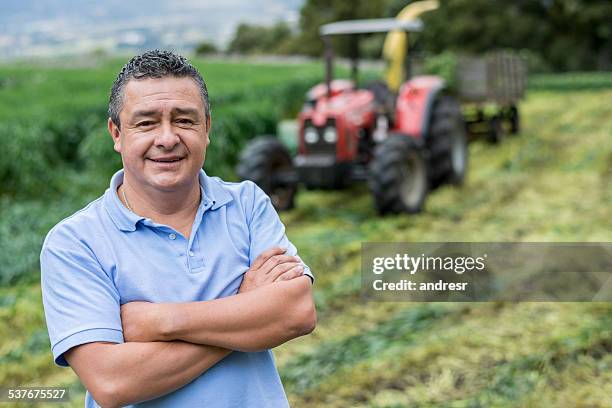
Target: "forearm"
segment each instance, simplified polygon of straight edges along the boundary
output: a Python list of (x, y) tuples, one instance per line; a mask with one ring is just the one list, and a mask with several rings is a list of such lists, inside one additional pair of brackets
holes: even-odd
[(166, 320), (172, 322), (164, 335), (166, 339), (177, 339), (199, 344), (207, 344), (235, 350), (248, 351), (255, 351), (274, 347), (296, 337), (312, 332), (316, 323), (316, 315), (312, 299), (310, 277), (304, 276), (290, 281), (277, 282), (252, 291), (225, 298), (208, 301), (163, 305), (164, 313), (171, 317)]
[(195, 344), (179, 341), (171, 342), (129, 343), (122, 344), (123, 350), (116, 357), (118, 372), (124, 373), (123, 377), (118, 385), (122, 399), (118, 405), (122, 406), (154, 398), (175, 390), (195, 379), (228, 355), (232, 351), (218, 347)]
[(90, 370), (82, 370), (84, 378), (72, 363), (72, 356), (68, 357), (70, 363), (99, 404), (105, 406), (124, 406), (158, 397), (175, 390), (195, 379), (229, 354), (230, 350), (212, 346), (194, 344), (180, 341), (170, 342), (130, 342), (119, 344), (91, 344), (102, 348), (89, 355), (98, 356), (83, 363), (82, 358), (80, 364), (87, 366)]

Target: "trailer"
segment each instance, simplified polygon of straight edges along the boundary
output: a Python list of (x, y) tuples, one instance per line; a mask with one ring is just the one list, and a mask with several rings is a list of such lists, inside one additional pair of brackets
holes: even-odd
[(457, 94), (462, 103), (464, 115), (466, 119), (468, 133), (472, 139), (481, 136), (493, 143), (498, 143), (507, 135), (517, 134), (520, 130), (520, 119), (518, 103), (524, 96), (527, 83), (527, 65), (525, 60), (515, 52), (507, 51), (499, 51), (482, 56), (461, 56), (458, 61), (456, 71)]

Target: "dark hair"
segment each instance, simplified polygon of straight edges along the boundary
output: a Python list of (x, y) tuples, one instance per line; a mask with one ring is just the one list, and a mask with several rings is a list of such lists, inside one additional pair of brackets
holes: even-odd
[(185, 58), (170, 51), (152, 50), (136, 56), (131, 59), (128, 63), (124, 65), (114, 82), (112, 87), (109, 101), (108, 114), (112, 121), (120, 128), (120, 123), (119, 114), (123, 106), (124, 89), (129, 80), (134, 79), (173, 77), (190, 77), (194, 79), (199, 86), (204, 106), (207, 124), (210, 112), (210, 105), (208, 93), (206, 85), (202, 77), (196, 68)]

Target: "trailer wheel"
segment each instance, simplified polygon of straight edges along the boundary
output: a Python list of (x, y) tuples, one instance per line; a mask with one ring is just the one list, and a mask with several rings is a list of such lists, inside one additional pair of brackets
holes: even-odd
[(429, 170), (430, 184), (432, 188), (448, 183), (458, 185), (462, 183), (466, 175), (468, 160), (468, 151), (466, 126), (459, 103), (453, 98), (448, 96), (443, 96), (435, 102), (432, 112), (430, 126), (426, 144), (429, 152)]
[(499, 144), (504, 139), (505, 135), (503, 124), (503, 118), (499, 115), (495, 115), (489, 119), (489, 127), (487, 135), (487, 142), (494, 144)]
[(513, 105), (509, 107), (508, 114), (508, 118), (510, 125), (510, 133), (514, 135), (520, 132), (520, 115), (518, 109), (515, 105)]
[(390, 134), (388, 138), (375, 149), (374, 156), (369, 167), (368, 185), (374, 198), (376, 208), (379, 214), (394, 213), (416, 213), (421, 211), (428, 191), (428, 172), (423, 150), (411, 136), (400, 134)]
[(284, 145), (275, 136), (259, 136), (251, 141), (243, 151), (236, 171), (241, 180), (250, 180), (254, 182), (268, 194), (275, 208), (280, 211), (293, 208), (295, 195), (297, 191), (297, 182), (290, 154)]

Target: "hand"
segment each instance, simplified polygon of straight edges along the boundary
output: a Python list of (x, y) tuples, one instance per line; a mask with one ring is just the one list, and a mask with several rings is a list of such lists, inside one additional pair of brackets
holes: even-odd
[(164, 322), (161, 305), (142, 301), (127, 302), (121, 306), (121, 319), (123, 330), (123, 334), (125, 342), (143, 342), (160, 341), (164, 340), (161, 327)]
[(238, 293), (244, 293), (266, 285), (276, 281), (289, 280), (301, 276), (304, 269), (300, 258), (296, 256), (282, 255), (287, 251), (279, 247), (274, 247), (265, 251), (257, 257), (253, 264), (245, 274), (240, 287)]

